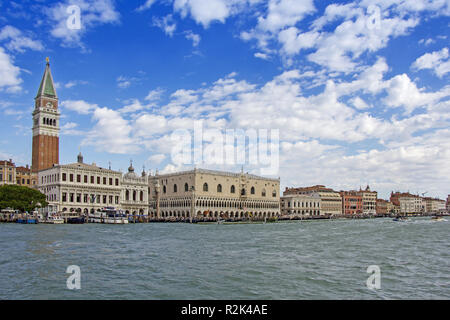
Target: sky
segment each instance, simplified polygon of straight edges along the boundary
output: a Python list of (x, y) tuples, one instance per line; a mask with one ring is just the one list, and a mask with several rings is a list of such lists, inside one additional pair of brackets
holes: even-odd
[[(387, 199), (391, 191), (402, 191), (445, 199), (450, 192), (450, 55), (449, 50), (450, 0), (408, 0), (319, 1), (307, 0), (122, 0), (0, 1), (0, 159), (13, 159), (17, 165), (31, 164), (31, 155), (33, 102), (45, 67), (45, 58), (49, 57), (60, 105), (60, 163), (73, 163), (81, 150), (86, 162), (126, 172), (131, 160), (136, 171), (169, 172), (193, 168), (193, 164), (181, 164), (173, 154), (179, 130), (193, 133), (195, 123), (201, 123), (204, 130), (265, 130), (279, 135), (279, 168), (272, 176), (281, 178), (281, 188), (322, 184), (341, 191), (368, 186)], [(205, 161), (196, 167), (240, 172), (242, 164)], [(242, 169), (260, 175), (262, 164), (247, 162)], [(221, 143), (204, 137), (203, 148)], [(76, 12), (74, 5), (79, 9), (79, 27)]]

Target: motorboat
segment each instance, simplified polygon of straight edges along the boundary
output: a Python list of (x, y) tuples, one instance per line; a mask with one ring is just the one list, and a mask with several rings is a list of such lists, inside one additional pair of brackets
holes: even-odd
[(50, 215), (45, 219), (44, 223), (51, 224), (64, 224), (64, 219), (62, 217), (55, 215)]
[(106, 207), (94, 212), (89, 214), (89, 222), (92, 223), (118, 224), (128, 224), (128, 219), (125, 213), (121, 210), (116, 209), (113, 207)]

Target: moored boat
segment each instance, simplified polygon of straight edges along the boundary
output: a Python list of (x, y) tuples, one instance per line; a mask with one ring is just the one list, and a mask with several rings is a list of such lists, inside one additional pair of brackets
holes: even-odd
[(46, 218), (48, 219), (45, 219), (44, 223), (51, 224), (64, 224), (64, 219), (58, 216), (51, 215)]
[(128, 224), (128, 221), (129, 222), (127, 217), (122, 210), (115, 209), (114, 207), (105, 207), (98, 211), (89, 214), (89, 222), (92, 223), (118, 224)]

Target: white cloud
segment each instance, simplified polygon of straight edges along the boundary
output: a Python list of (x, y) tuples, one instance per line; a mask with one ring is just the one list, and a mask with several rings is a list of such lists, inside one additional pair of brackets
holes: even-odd
[(121, 116), (119, 112), (110, 109), (106, 108), (95, 108), (93, 115), (93, 120), (97, 122), (94, 127), (86, 136), (81, 145), (87, 145), (94, 146), (97, 151), (109, 152), (110, 153), (122, 154), (135, 153), (139, 151), (139, 148), (135, 141), (131, 136), (132, 128), (126, 119)]
[[(197, 89), (178, 89), (169, 96), (169, 102), (165, 105), (153, 107), (151, 111), (137, 100), (133, 100), (123, 108), (115, 111), (105, 108), (94, 108), (93, 120), (97, 123), (89, 132), (83, 143), (95, 146), (100, 150), (114, 153), (151, 152), (150, 163), (164, 164), (166, 171), (181, 169), (170, 157), (175, 142), (170, 138), (173, 131), (179, 129), (193, 130), (194, 120), (203, 119), (204, 129), (280, 129), (280, 175), (284, 185), (326, 184), (338, 189), (354, 188), (369, 183), (372, 188), (386, 194), (393, 189), (416, 186), (436, 190), (438, 185), (441, 189), (450, 182), (446, 177), (450, 176), (446, 165), (450, 160), (449, 144), (450, 110), (450, 86), (434, 91), (418, 87), (405, 73), (386, 77), (389, 68), (384, 58), (379, 58), (372, 66), (363, 68), (350, 80), (327, 80), (324, 87), (313, 94), (305, 95), (304, 86), (308, 84), (305, 78), (316, 77), (316, 72), (309, 73), (294, 69), (282, 73), (267, 82), (259, 85), (237, 80), (237, 73), (232, 73), (208, 85), (203, 85)], [(385, 107), (400, 107), (400, 112), (394, 110), (391, 119), (379, 115)], [(376, 108), (372, 107), (373, 97), (378, 97)], [(435, 176), (444, 177), (437, 182)], [(414, 180), (409, 173), (414, 171)], [(151, 97), (159, 96), (151, 92)], [(124, 113), (126, 107), (130, 113)]]
[(270, 56), (268, 54), (260, 52), (258, 52), (253, 55), (257, 58), (259, 58), (265, 60), (269, 60), (270, 58)]
[(135, 10), (138, 11), (144, 11), (150, 9), (152, 5), (157, 1), (155, 0), (146, 0), (145, 3), (144, 3)]
[(174, 11), (179, 13), (182, 18), (186, 18), (188, 15), (199, 24), (202, 24), (205, 29), (213, 22), (219, 22), (224, 23), (228, 17), (239, 13), (245, 11), (247, 8), (263, 2), (263, 0), (210, 0), (206, 1), (202, 0), (174, 0), (173, 7)]
[(167, 157), (163, 154), (156, 154), (151, 156), (148, 158), (148, 162), (149, 160), (151, 164), (159, 164), (165, 160), (166, 158)]
[(130, 87), (132, 82), (132, 78), (129, 78), (124, 76), (120, 76), (116, 79), (117, 85), (118, 87), (124, 89)]
[(20, 91), (22, 89), (21, 86), (22, 80), (20, 77), (20, 68), (14, 65), (10, 56), (6, 53), (2, 47), (0, 47), (0, 91), (4, 90), (12, 93)]
[(78, 124), (74, 122), (68, 122), (61, 126), (61, 134), (66, 135), (78, 136), (82, 136), (86, 133), (82, 130), (75, 129), (78, 127)]
[(98, 104), (92, 104), (82, 100), (66, 100), (61, 102), (60, 106), (66, 109), (77, 112), (77, 113), (87, 115), (85, 114), (89, 114), (98, 108)]
[(419, 40), (419, 44), (425, 44), (423, 45), (427, 46), (431, 44), (437, 42), (433, 39), (429, 38), (427, 39), (423, 39)]
[(185, 32), (185, 35), (186, 39), (191, 40), (194, 47), (197, 47), (199, 44), (201, 39), (200, 35), (196, 34), (189, 30), (190, 31)]
[(20, 30), (12, 26), (8, 25), (0, 29), (0, 41), (10, 40), (4, 45), (8, 50), (13, 51), (21, 52), (21, 53), (25, 52), (25, 49), (29, 49), (38, 51), (42, 51), (44, 48), (40, 40), (32, 40), (31, 38), (24, 36)]
[(265, 32), (274, 33), (288, 26), (293, 26), (307, 15), (316, 11), (312, 0), (306, 0), (302, 1), (294, 0), (269, 0), (267, 16), (258, 18), (258, 24), (257, 28)]
[(158, 88), (154, 90), (150, 90), (148, 94), (145, 98), (145, 100), (150, 101), (155, 101), (160, 100), (163, 93), (164, 93), (164, 89), (160, 88)]
[(65, 84), (64, 85), (65, 88), (69, 89), (78, 85), (84, 85), (89, 83), (87, 81), (77, 80), (73, 80), (71, 81), (70, 81)]
[(357, 109), (359, 110), (363, 110), (371, 108), (364, 100), (359, 97), (356, 97), (350, 100), (350, 101), (353, 106)]
[(416, 84), (412, 82), (406, 74), (402, 74), (394, 77), (388, 81), (387, 95), (383, 100), (388, 106), (395, 107), (403, 106), (407, 113), (411, 113), (415, 108), (435, 103), (441, 99), (450, 95), (450, 85), (437, 92), (426, 92), (422, 89), (417, 88)]
[(446, 74), (450, 72), (450, 65), (449, 52), (448, 48), (444, 48), (439, 51), (435, 51), (431, 53), (427, 53), (416, 59), (414, 63), (412, 64), (412, 68), (416, 70), (427, 69), (431, 69), (440, 79)]
[(206, 29), (212, 21), (219, 21), (223, 23), (230, 14), (230, 8), (226, 1), (222, 0), (210, 0), (206, 1), (198, 0), (174, 0), (174, 11), (180, 12), (181, 16), (186, 17), (189, 13), (195, 21), (202, 24)]
[(176, 29), (177, 25), (174, 20), (172, 15), (170, 14), (162, 18), (158, 18), (154, 17), (153, 20), (153, 26), (157, 27), (161, 29), (168, 35), (172, 37)]

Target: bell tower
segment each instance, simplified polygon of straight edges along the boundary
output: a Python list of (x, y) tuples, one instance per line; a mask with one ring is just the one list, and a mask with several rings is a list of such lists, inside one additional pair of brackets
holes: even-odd
[(49, 168), (55, 164), (59, 164), (59, 122), (60, 114), (58, 108), (58, 98), (56, 93), (50, 68), (49, 59), (47, 58), (45, 71), (37, 94), (35, 98), (35, 106), (32, 114), (33, 118), (33, 125), (32, 130), (33, 134), (32, 151), (32, 171), (36, 173), (41, 170)]

